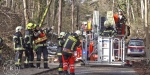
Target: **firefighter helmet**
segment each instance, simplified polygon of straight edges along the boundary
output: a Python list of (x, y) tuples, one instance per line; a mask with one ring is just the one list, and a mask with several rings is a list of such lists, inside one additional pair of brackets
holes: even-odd
[(66, 33), (65, 32), (61, 32), (58, 38), (63, 38), (64, 37)]
[(34, 29), (39, 26), (38, 24), (34, 24), (34, 28), (33, 26)]
[(27, 29), (33, 29), (31, 28), (35, 25), (33, 23), (29, 23), (26, 25)]
[(16, 32), (20, 32), (23, 28), (22, 26), (17, 26), (16, 28)]
[(105, 21), (104, 24), (105, 27), (107, 27), (111, 26), (111, 23), (109, 21)]
[(80, 30), (76, 30), (75, 33), (79, 36), (82, 34)]
[(118, 13), (121, 15), (123, 13), (121, 9), (119, 9)]

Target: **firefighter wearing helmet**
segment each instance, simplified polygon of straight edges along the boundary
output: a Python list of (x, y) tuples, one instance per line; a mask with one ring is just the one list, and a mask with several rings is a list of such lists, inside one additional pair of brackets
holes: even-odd
[(58, 38), (58, 49), (57, 53), (59, 64), (59, 68), (58, 69), (59, 75), (61, 75), (63, 72), (63, 68), (62, 55), (62, 51), (65, 40), (65, 35), (66, 33), (65, 32), (61, 32)]
[(22, 56), (24, 49), (25, 51), (24, 44), (24, 40), (22, 36), (23, 32), (23, 27), (21, 26), (17, 26), (16, 29), (16, 31), (14, 35), (13, 34), (13, 39), (15, 54), (15, 66), (19, 68), (23, 68), (21, 66)]
[(36, 65), (38, 69), (40, 69), (41, 55), (43, 52), (44, 63), (44, 67), (45, 69), (49, 69), (48, 64), (48, 57), (47, 44), (46, 45), (47, 38), (46, 34), (49, 33), (53, 28), (54, 30), (54, 26), (50, 27), (52, 28), (40, 29), (39, 25), (36, 25), (35, 23), (34, 28), (35, 26), (34, 31), (34, 37), (35, 35), (34, 41), (36, 49), (37, 58)]
[(117, 27), (121, 28), (123, 23), (124, 24), (125, 24), (127, 20), (125, 16), (123, 15), (123, 11), (121, 10), (119, 10), (118, 15), (118, 20)]
[(116, 34), (116, 32), (109, 21), (106, 20), (104, 23), (105, 29), (101, 32), (100, 33), (101, 36), (110, 37), (117, 35)]
[(34, 56), (33, 49), (33, 45), (34, 35), (33, 30), (34, 24), (32, 23), (28, 23), (26, 26), (27, 28), (25, 32), (25, 45), (26, 51), (25, 52), (26, 58), (24, 64), (24, 66), (25, 68), (32, 67), (34, 68), (35, 66), (33, 64)]
[(74, 70), (74, 60), (75, 62), (74, 52), (76, 49), (76, 47), (81, 46), (80, 39), (79, 41), (79, 36), (81, 36), (81, 31), (77, 30), (78, 31), (74, 31), (76, 32), (72, 34), (67, 37), (63, 46), (62, 56), (63, 64), (63, 70), (65, 75), (68, 75), (68, 65), (70, 69), (70, 75), (75, 75)]

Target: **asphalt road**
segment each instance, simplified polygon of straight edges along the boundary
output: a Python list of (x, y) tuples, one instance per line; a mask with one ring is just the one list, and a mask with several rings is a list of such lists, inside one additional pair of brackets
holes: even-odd
[(105, 66), (107, 67), (103, 66), (89, 67), (87, 67), (77, 66), (75, 72), (76, 75), (140, 75), (138, 74), (130, 67), (119, 67), (111, 66), (112, 67)]

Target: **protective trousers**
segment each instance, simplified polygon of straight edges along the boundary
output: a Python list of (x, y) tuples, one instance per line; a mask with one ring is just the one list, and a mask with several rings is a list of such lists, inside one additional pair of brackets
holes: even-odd
[(74, 64), (75, 58), (73, 54), (72, 53), (62, 52), (63, 53), (62, 57), (63, 63), (63, 70), (65, 73), (68, 69), (68, 65), (70, 69), (70, 74), (73, 75), (74, 75), (74, 70), (75, 72), (74, 68)]
[(58, 55), (59, 66), (58, 71), (60, 73), (62, 73), (63, 69), (63, 64), (62, 59), (62, 55)]
[(60, 45), (58, 48), (57, 54), (59, 63), (59, 67), (58, 70), (59, 74), (63, 72), (63, 68), (62, 55), (62, 49), (63, 49)]
[(33, 48), (26, 48), (25, 54), (26, 58), (25, 63), (24, 61), (25, 65), (28, 65), (29, 63), (29, 67), (33, 67), (34, 66), (33, 63), (34, 57)]
[(43, 53), (44, 61), (44, 68), (48, 68), (48, 54), (47, 47), (45, 46), (39, 46), (37, 49), (37, 53), (36, 51), (37, 55), (37, 67), (40, 67), (41, 57), (41, 53)]
[(21, 63), (22, 59), (23, 50), (19, 50), (15, 51), (15, 66), (17, 66), (21, 67)]

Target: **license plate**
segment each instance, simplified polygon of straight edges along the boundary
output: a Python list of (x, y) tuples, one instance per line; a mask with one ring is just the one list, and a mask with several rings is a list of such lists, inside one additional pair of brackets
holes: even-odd
[(137, 49), (135, 49), (134, 52), (139, 52), (139, 50)]

